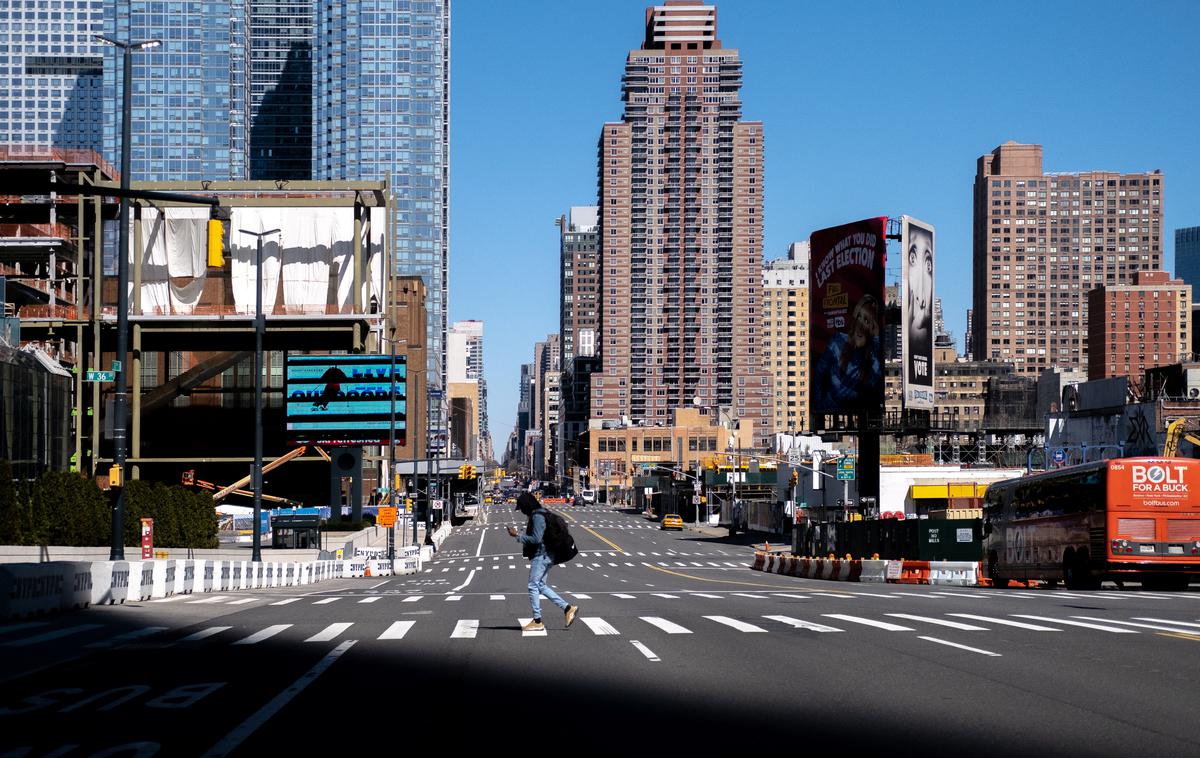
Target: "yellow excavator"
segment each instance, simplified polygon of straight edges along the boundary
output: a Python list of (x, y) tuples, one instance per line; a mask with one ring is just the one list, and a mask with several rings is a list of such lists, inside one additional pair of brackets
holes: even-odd
[(1178, 457), (1180, 440), (1185, 439), (1200, 449), (1200, 437), (1186, 431), (1186, 419), (1180, 418), (1168, 423), (1161, 457)]

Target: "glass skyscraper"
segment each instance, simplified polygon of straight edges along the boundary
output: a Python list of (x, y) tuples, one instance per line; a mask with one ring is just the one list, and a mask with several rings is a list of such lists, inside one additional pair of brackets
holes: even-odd
[(101, 0), (4, 0), (0, 5), (0, 92), (5, 94), (0, 106), (0, 144), (24, 148), (37, 147), (75, 148), (99, 150), (101, 139), (102, 91), (105, 45), (92, 37), (104, 31), (105, 1)]
[[(389, 180), (394, 198), (392, 241), (399, 274), (422, 276), (428, 290), (428, 351), (431, 376), (428, 387), (445, 385), (448, 282), (449, 100), (450, 0), (318, 0), (314, 25), (313, 81), (313, 179)], [(442, 444), (435, 431), (432, 449)]]
[(1200, 298), (1200, 226), (1175, 229), (1175, 276), (1193, 287), (1193, 300)]
[(250, 0), (250, 129), (248, 137), (248, 176), (253, 180), (295, 179), (303, 180), (312, 178), (312, 84), (313, 0)]
[[(246, 72), (248, 45), (246, 36), (247, 4), (245, 0), (118, 0), (106, 4), (105, 33), (121, 40), (159, 39), (161, 47), (133, 52), (131, 170), (134, 181), (203, 180), (240, 180), (246, 178), (246, 118), (248, 107)], [(121, 50), (105, 45), (103, 145), (105, 158), (119, 164)]]

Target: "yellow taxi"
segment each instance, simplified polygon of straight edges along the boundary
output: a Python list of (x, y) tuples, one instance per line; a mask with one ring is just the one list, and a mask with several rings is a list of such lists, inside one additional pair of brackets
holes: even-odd
[(679, 515), (673, 514), (668, 514), (663, 517), (661, 522), (660, 529), (664, 530), (671, 529), (681, 530), (685, 527), (682, 519)]

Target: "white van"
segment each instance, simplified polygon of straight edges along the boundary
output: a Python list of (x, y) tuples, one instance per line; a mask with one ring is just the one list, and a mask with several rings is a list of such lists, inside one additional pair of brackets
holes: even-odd
[(580, 494), (580, 498), (583, 504), (594, 504), (596, 500), (596, 494), (594, 490), (590, 489), (583, 489)]

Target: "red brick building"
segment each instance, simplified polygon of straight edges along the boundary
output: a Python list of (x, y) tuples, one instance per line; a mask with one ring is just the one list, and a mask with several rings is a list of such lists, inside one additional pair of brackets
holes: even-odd
[(1192, 287), (1181, 280), (1173, 280), (1168, 273), (1161, 271), (1141, 271), (1133, 273), (1133, 285), (1101, 285), (1088, 293), (1088, 375), (1090, 380), (1123, 376), (1139, 382), (1146, 368), (1171, 364), (1188, 359), (1191, 353), (1191, 311)]

